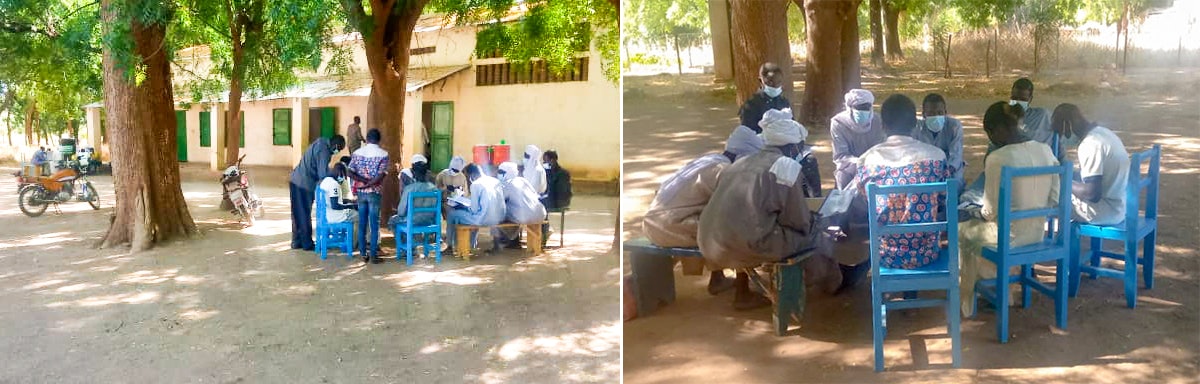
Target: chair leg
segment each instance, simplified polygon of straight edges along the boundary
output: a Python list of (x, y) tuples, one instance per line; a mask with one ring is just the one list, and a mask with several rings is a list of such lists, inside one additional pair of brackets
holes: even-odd
[(1067, 321), (1068, 282), (1067, 260), (1061, 258), (1057, 260), (1056, 269), (1055, 294), (1055, 308), (1056, 322), (1059, 329), (1066, 329)]
[(319, 229), (315, 231), (316, 233), (316, 242), (315, 246), (316, 250), (319, 255), (321, 260), (326, 260), (327, 256), (327, 252), (325, 240), (326, 233), (323, 229)]
[(1143, 240), (1143, 277), (1146, 290), (1147, 289), (1152, 289), (1154, 280), (1155, 255), (1156, 235), (1156, 229), (1148, 234)]
[(1010, 267), (1006, 264), (1000, 263), (997, 267), (997, 275), (996, 292), (997, 302), (994, 303), (997, 309), (997, 333), (1000, 343), (1007, 343), (1009, 334), (1008, 329), (1010, 292), (1009, 291), (1010, 280), (1009, 271)]
[(1068, 276), (1068, 285), (1069, 297), (1076, 297), (1080, 283), (1081, 277), (1081, 246), (1079, 236), (1070, 236), (1069, 240), (1069, 248), (1068, 257), (1070, 258)]
[(882, 312), (883, 308), (882, 293), (872, 287), (872, 313), (874, 360), (874, 368), (876, 372), (883, 372), (883, 341), (884, 341)]
[(776, 297), (774, 319), (775, 330), (777, 336), (784, 336), (793, 317), (799, 318), (803, 313), (805, 302), (805, 289), (803, 279), (803, 267), (799, 264), (793, 265), (777, 265), (774, 272), (776, 291)]
[(954, 368), (961, 368), (961, 331), (960, 327), (961, 313), (961, 308), (960, 291), (957, 285), (947, 291), (947, 300), (946, 311), (948, 326), (948, 332), (951, 338), (952, 344), (952, 364)]
[(413, 262), (413, 253), (415, 252), (414, 237), (413, 233), (409, 232), (405, 235), (406, 239), (406, 243), (405, 247), (406, 251), (406, 265), (412, 266)]
[[(1091, 240), (1089, 252), (1090, 258), (1090, 263), (1093, 268), (1098, 268), (1101, 266), (1102, 262), (1101, 252), (1103, 251), (1103, 238), (1093, 237), (1089, 240)], [(1099, 276), (1098, 272), (1093, 272), (1089, 274), (1092, 280), (1096, 280)]]
[(1032, 292), (1029, 288), (1030, 281), (1033, 281), (1033, 270), (1032, 265), (1021, 265), (1021, 278), (1018, 282), (1021, 288), (1022, 294), (1022, 308), (1027, 309), (1030, 307)]
[(442, 236), (442, 232), (440, 229), (434, 234), (435, 242), (433, 245), (435, 250), (434, 250), (436, 257), (436, 263), (440, 264), (442, 260), (442, 252), (441, 248), (443, 241)]
[(564, 210), (560, 215), (560, 228), (559, 232), (560, 242), (560, 248), (564, 247), (565, 241), (564, 243), (565, 229), (565, 216), (566, 212)]
[(1137, 253), (1137, 240), (1126, 241), (1125, 246), (1124, 286), (1125, 296), (1127, 303), (1127, 307), (1132, 308), (1136, 308), (1137, 284), (1138, 277), (1137, 274), (1138, 270)]

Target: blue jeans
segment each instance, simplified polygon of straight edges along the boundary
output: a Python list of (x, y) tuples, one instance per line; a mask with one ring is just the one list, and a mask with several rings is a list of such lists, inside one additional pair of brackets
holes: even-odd
[[(379, 233), (381, 198), (380, 193), (360, 193), (358, 196), (358, 206), (359, 222), (358, 239), (360, 255), (377, 255), (379, 251)], [(370, 254), (367, 253), (368, 245), (366, 240), (368, 227), (370, 231)]]

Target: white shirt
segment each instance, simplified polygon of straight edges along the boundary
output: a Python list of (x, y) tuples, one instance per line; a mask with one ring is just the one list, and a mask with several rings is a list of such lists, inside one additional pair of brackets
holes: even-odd
[[(1001, 174), (1003, 167), (1031, 167), (1054, 166), (1060, 165), (1048, 145), (1030, 139), (1022, 143), (1006, 145), (992, 152), (985, 158), (985, 191), (981, 213), (986, 221), (995, 221), (999, 211), (999, 196), (1001, 184)], [(1033, 209), (1057, 205), (1059, 194), (1059, 181), (1057, 176), (1044, 175), (1040, 176), (1014, 178), (1010, 198), (1013, 211)], [(1013, 223), (1010, 230), (1011, 244), (1018, 246), (1038, 242), (1044, 235), (1045, 219), (1036, 217), (1018, 220)]]
[(328, 199), (332, 197), (337, 197), (339, 202), (342, 201), (341, 196), (341, 184), (336, 181), (333, 177), (327, 177), (321, 181), (318, 187), (324, 192), (325, 196), (326, 216), (327, 222), (332, 223), (345, 222), (348, 218), (347, 210), (337, 210), (329, 203)]
[(1101, 175), (1101, 200), (1095, 203), (1079, 201), (1079, 203), (1088, 205), (1095, 211), (1092, 217), (1088, 218), (1088, 222), (1095, 224), (1114, 224), (1122, 222), (1125, 216), (1126, 192), (1130, 162), (1130, 158), (1120, 138), (1107, 128), (1096, 125), (1081, 141), (1077, 151), (1079, 157), (1080, 179)]

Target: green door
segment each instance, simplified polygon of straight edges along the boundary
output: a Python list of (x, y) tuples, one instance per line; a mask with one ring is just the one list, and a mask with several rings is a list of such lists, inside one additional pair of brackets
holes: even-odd
[(432, 124), (430, 131), (431, 150), (430, 157), (432, 169), (438, 171), (449, 167), (450, 160), (453, 155), (453, 147), (452, 143), (453, 129), (453, 102), (435, 102), (431, 104)]
[(199, 138), (201, 147), (211, 147), (211, 112), (207, 111), (201, 111), (199, 114)]
[(188, 157), (187, 152), (187, 143), (186, 120), (186, 111), (176, 111), (177, 127), (177, 156), (179, 162), (187, 162)]
[(332, 138), (336, 133), (336, 107), (327, 107), (321, 108), (320, 117), (321, 115), (320, 125), (321, 137)]

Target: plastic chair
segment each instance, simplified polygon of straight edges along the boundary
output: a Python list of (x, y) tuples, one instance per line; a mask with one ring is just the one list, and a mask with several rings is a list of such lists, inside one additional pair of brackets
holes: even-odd
[[(998, 229), (997, 246), (983, 246), (982, 257), (996, 265), (997, 278), (980, 280), (976, 282), (971, 311), (973, 315), (977, 306), (977, 298), (982, 297), (997, 307), (997, 335), (1000, 343), (1007, 343), (1009, 336), (1009, 285), (1015, 283), (1020, 284), (1022, 289), (1022, 308), (1028, 308), (1031, 300), (1031, 288), (1052, 298), (1055, 303), (1056, 327), (1066, 329), (1067, 313), (1067, 293), (1069, 289), (1069, 270), (1068, 249), (1071, 236), (1071, 228), (1068, 223), (1072, 208), (1070, 197), (1073, 168), (1069, 161), (1057, 166), (1035, 167), (1002, 167), (997, 223)], [(1014, 211), (1011, 192), (1014, 187), (1013, 180), (1017, 178), (1042, 176), (1059, 175), (1058, 205)], [(1011, 243), (1011, 224), (1017, 220), (1041, 217), (1055, 220), (1056, 226), (1051, 228), (1054, 234), (1036, 243), (1014, 247)], [(1038, 281), (1033, 275), (1033, 264), (1047, 261), (1056, 261), (1056, 280), (1052, 288)], [(1009, 269), (1020, 265), (1020, 276), (1009, 276)]]
[[(958, 180), (946, 182), (888, 186), (880, 186), (873, 183), (866, 185), (869, 217), (871, 264), (872, 271), (871, 288), (875, 372), (883, 371), (883, 342), (886, 332), (886, 313), (888, 309), (897, 309), (945, 306), (949, 333), (952, 343), (952, 365), (956, 368), (961, 367), (960, 305), (959, 292), (958, 217), (957, 209), (947, 209), (945, 221), (909, 224), (885, 224), (880, 222), (877, 207), (876, 196), (896, 194), (925, 193), (946, 193), (946, 207), (958, 207)], [(885, 235), (943, 231), (948, 233), (949, 246), (941, 250), (938, 259), (931, 264), (915, 269), (898, 269), (881, 267), (881, 236)], [(921, 290), (946, 290), (946, 299), (918, 298), (911, 294)], [(884, 295), (891, 292), (906, 292), (903, 297), (884, 301)]]
[(328, 248), (339, 248), (345, 252), (347, 259), (353, 258), (353, 250), (352, 243), (354, 235), (354, 223), (349, 221), (345, 222), (331, 223), (328, 222), (326, 213), (329, 202), (323, 190), (319, 188), (316, 191), (315, 208), (317, 220), (316, 221), (315, 231), (316, 239), (315, 250), (320, 256), (321, 260), (327, 259)]
[[(1161, 152), (1160, 145), (1155, 144), (1152, 149), (1132, 155), (1127, 187), (1125, 220), (1115, 225), (1096, 225), (1084, 223), (1074, 223), (1075, 232), (1079, 235), (1072, 239), (1071, 250), (1072, 275), (1070, 293), (1073, 298), (1077, 294), (1081, 272), (1089, 273), (1091, 278), (1106, 277), (1120, 278), (1124, 280), (1125, 297), (1129, 308), (1135, 308), (1137, 293), (1137, 265), (1142, 264), (1145, 289), (1152, 289), (1156, 238), (1159, 179), (1159, 168)], [(1102, 251), (1102, 241), (1106, 239), (1124, 241), (1124, 254)], [(1090, 237), (1089, 265), (1081, 265), (1080, 254), (1080, 243), (1083, 236)], [(1125, 261), (1123, 270), (1119, 270), (1101, 267), (1101, 257), (1107, 257)], [(1144, 215), (1138, 215), (1141, 207), (1139, 198), (1143, 189), (1146, 190)], [(1137, 246), (1139, 241), (1143, 241), (1143, 258), (1137, 258)], [(1144, 176), (1141, 172), (1141, 165), (1149, 160), (1149, 170)]]
[[(442, 227), (441, 191), (433, 191), (429, 192), (418, 192), (410, 193), (406, 202), (408, 208), (405, 215), (405, 219), (394, 226), (393, 232), (396, 236), (397, 248), (404, 247), (407, 265), (412, 265), (414, 252), (416, 245), (414, 241), (415, 235), (420, 234), (425, 235), (421, 245), (424, 245), (424, 251), (427, 256), (431, 253), (435, 253), (437, 263), (441, 263)], [(420, 213), (431, 213), (435, 215), (432, 225), (414, 225), (414, 216)], [(430, 206), (422, 207), (414, 203), (420, 199), (433, 199), (436, 203)], [(433, 238), (432, 243), (429, 237)]]

